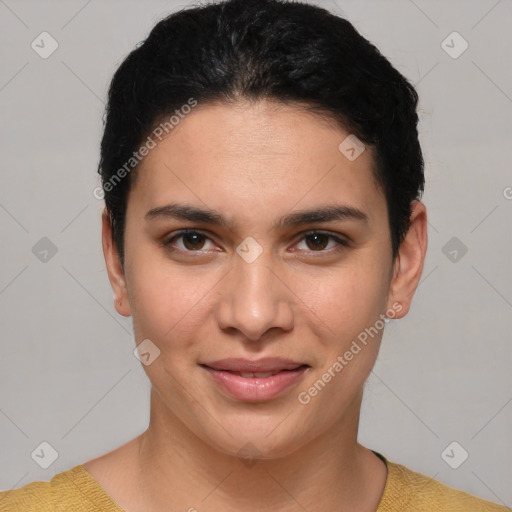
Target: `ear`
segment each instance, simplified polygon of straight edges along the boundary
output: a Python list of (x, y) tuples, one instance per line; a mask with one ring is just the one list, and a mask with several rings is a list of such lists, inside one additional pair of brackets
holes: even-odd
[(114, 305), (118, 313), (124, 316), (129, 316), (131, 315), (125, 279), (124, 270), (121, 264), (119, 253), (114, 243), (112, 236), (112, 228), (109, 215), (105, 207), (102, 213), (102, 240), (103, 252), (110, 283), (114, 293)]
[(390, 292), (388, 298), (388, 308), (397, 303), (401, 304), (402, 308), (396, 312), (395, 318), (401, 318), (407, 314), (410, 308), (411, 302), (420, 280), (423, 268), (427, 245), (427, 218), (425, 205), (419, 201), (412, 202), (412, 209), (410, 219), (410, 227), (400, 247), (394, 263), (393, 275), (390, 287)]

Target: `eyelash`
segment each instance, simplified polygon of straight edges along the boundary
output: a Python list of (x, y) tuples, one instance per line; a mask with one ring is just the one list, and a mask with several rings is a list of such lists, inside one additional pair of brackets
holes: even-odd
[[(348, 240), (339, 237), (329, 232), (317, 230), (313, 230), (304, 233), (299, 241), (303, 240), (309, 236), (316, 235), (325, 235), (339, 244), (335, 249), (326, 249), (315, 251), (313, 250), (307, 251), (311, 253), (327, 253), (338, 252), (350, 246)], [(206, 239), (211, 240), (205, 233), (195, 229), (185, 229), (178, 232), (168, 239), (163, 242), (163, 246), (170, 251), (178, 251), (184, 253), (196, 254), (204, 251), (202, 249), (194, 250), (190, 250), (178, 249), (172, 246), (172, 244), (175, 240), (188, 234), (197, 234), (205, 237)]]

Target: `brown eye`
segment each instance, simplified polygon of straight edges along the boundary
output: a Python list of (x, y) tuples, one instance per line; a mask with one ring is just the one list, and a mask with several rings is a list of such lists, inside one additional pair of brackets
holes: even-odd
[(350, 245), (349, 241), (344, 238), (328, 232), (314, 231), (304, 233), (298, 247), (302, 251), (306, 251), (330, 254), (334, 252), (343, 250), (349, 247)]
[(208, 240), (213, 247), (213, 244), (207, 235), (194, 230), (185, 230), (178, 233), (163, 243), (163, 244), (169, 251), (177, 250), (183, 253), (189, 252), (207, 250), (212, 248), (207, 246)]
[(199, 233), (186, 233), (181, 236), (183, 240), (183, 245), (189, 250), (200, 250), (203, 248), (205, 241), (205, 236)]
[(316, 234), (307, 235), (304, 240), (307, 240), (311, 243), (305, 242), (309, 249), (314, 250), (323, 250), (327, 246), (329, 242), (330, 236), (322, 233), (314, 233)]
[(199, 233), (186, 233), (183, 237), (183, 245), (188, 249), (192, 251), (196, 251), (202, 249), (204, 244), (204, 236)]

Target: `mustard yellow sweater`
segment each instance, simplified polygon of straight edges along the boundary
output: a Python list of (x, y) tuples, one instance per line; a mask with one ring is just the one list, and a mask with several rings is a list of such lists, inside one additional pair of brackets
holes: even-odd
[[(15, 490), (0, 492), (0, 512), (124, 512), (103, 489), (81, 464), (70, 469), (54, 475), (50, 482), (35, 481)], [(456, 490), (426, 476), (412, 471), (401, 465), (385, 460), (388, 468), (388, 475), (384, 492), (376, 512), (498, 512), (511, 511), (512, 509), (483, 500), (461, 491)]]

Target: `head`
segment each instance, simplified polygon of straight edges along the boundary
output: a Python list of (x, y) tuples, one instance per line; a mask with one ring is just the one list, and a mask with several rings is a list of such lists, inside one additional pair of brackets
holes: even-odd
[[(359, 409), (363, 385), (376, 359), (385, 323), (406, 314), (420, 278), (426, 247), (426, 213), (420, 199), (424, 184), (422, 156), (417, 134), (417, 95), (411, 84), (347, 21), (309, 4), (261, 0), (233, 0), (179, 11), (158, 23), (144, 42), (128, 55), (115, 73), (110, 88), (99, 170), (104, 188), (106, 208), (103, 218), (103, 246), (118, 313), (133, 317), (136, 344), (149, 339), (157, 358), (144, 368), (156, 392), (162, 413), (188, 427), (199, 439), (224, 452), (235, 454), (249, 441), (267, 458), (282, 456), (342, 424), (353, 425)], [(214, 383), (204, 364), (226, 358), (258, 359), (275, 356), (295, 361), (307, 368), (298, 382), (277, 396), (266, 400), (238, 400)], [(293, 420), (274, 430), (288, 413)]]

